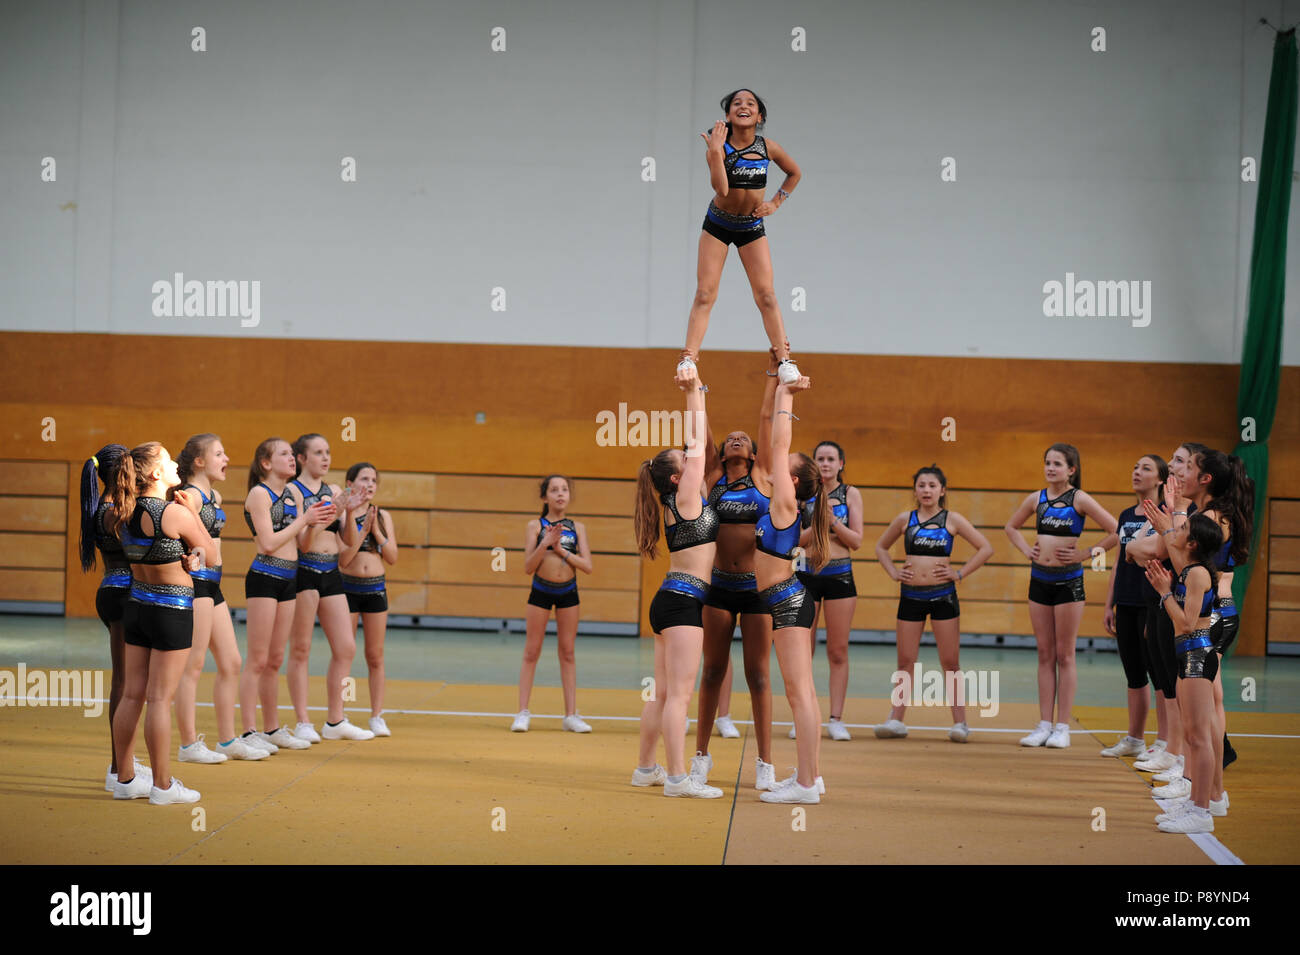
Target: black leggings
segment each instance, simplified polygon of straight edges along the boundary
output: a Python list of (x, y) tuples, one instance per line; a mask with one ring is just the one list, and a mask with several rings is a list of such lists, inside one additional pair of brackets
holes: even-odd
[(1174, 648), (1174, 638), (1173, 623), (1162, 605), (1148, 606), (1146, 630), (1147, 661), (1152, 683), (1157, 691), (1162, 692), (1167, 700), (1175, 699), (1177, 680), (1180, 668)]
[(1146, 605), (1115, 605), (1114, 610), (1114, 618), (1117, 646), (1129, 689), (1143, 689), (1148, 685), (1147, 660), (1145, 642), (1145, 630), (1147, 611)]

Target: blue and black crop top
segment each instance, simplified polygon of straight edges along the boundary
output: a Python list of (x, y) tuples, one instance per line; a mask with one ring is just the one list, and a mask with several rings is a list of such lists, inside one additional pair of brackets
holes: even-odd
[[(368, 532), (362, 540), (359, 546), (358, 550), (377, 554), (381, 551), (376, 541), (373, 531)], [(358, 534), (364, 525), (365, 521), (364, 515), (355, 519), (355, 527)], [(381, 520), (380, 512), (376, 512), (376, 524)]]
[[(320, 488), (317, 492), (311, 492), (299, 479), (294, 479), (293, 483), (298, 487), (303, 497), (304, 509), (309, 508), (317, 503), (324, 502), (332, 502), (332, 492), (328, 483), (322, 480)], [(329, 524), (324, 526), (324, 530), (331, 532), (337, 532), (340, 526), (338, 516)]]
[(114, 535), (106, 531), (105, 519), (109, 511), (113, 509), (110, 499), (104, 498), (98, 505), (93, 521), (93, 538), (95, 546), (103, 556), (106, 568), (125, 567), (129, 562), (124, 553), (121, 541)]
[(661, 496), (661, 502), (667, 510), (672, 513), (676, 523), (669, 525), (665, 517), (665, 537), (670, 554), (693, 547), (715, 542), (717, 538), (719, 523), (718, 514), (705, 498), (701, 498), (702, 510), (700, 515), (693, 519), (684, 519), (678, 511), (675, 502), (676, 492), (670, 492)]
[(770, 504), (770, 498), (758, 491), (753, 481), (751, 473), (733, 482), (727, 484), (725, 472), (709, 491), (708, 502), (715, 510), (720, 524), (755, 524), (760, 517), (767, 514)]
[(775, 528), (769, 511), (765, 511), (759, 518), (755, 525), (756, 545), (757, 549), (772, 556), (784, 559), (791, 557), (793, 551), (799, 542), (801, 523), (798, 515), (787, 528)]
[[(1172, 589), (1174, 597), (1180, 607), (1184, 606), (1186, 591), (1186, 579), (1191, 569), (1196, 566), (1205, 566), (1197, 564), (1188, 564), (1180, 574)], [(1211, 585), (1202, 597), (1202, 604), (1198, 616), (1203, 617), (1210, 615), (1216, 595), (1212, 580)]]
[[(846, 525), (848, 521), (847, 486), (841, 483), (828, 494), (833, 518)], [(802, 526), (806, 528), (811, 526), (817, 504), (817, 495), (806, 502), (802, 511)]]
[(1237, 565), (1230, 552), (1232, 548), (1232, 542), (1231, 537), (1226, 537), (1221, 548), (1215, 557), (1215, 563), (1216, 569), (1222, 573), (1227, 572), (1234, 572)]
[(543, 516), (540, 520), (540, 528), (535, 543), (540, 544), (547, 528), (558, 525), (562, 528), (560, 539), (560, 548), (574, 555), (578, 555), (578, 542), (576, 528), (572, 519), (565, 518), (557, 522), (550, 522)]
[(924, 522), (920, 521), (916, 509), (911, 512), (904, 535), (904, 551), (908, 556), (951, 556), (954, 539), (953, 535), (945, 528), (949, 512), (944, 508)]
[[(161, 565), (180, 561), (185, 553), (185, 546), (179, 539), (167, 537), (162, 532), (162, 515), (168, 503), (160, 498), (142, 497), (137, 499), (136, 507), (131, 517), (125, 525), (119, 528), (123, 553), (131, 564)], [(153, 535), (144, 536), (141, 516), (147, 512), (153, 525)]]
[[(724, 142), (724, 167), (726, 171), (729, 189), (759, 190), (766, 188), (767, 172), (769, 160), (764, 137), (756, 136), (754, 142), (749, 146), (741, 150), (734, 149), (729, 142)], [(757, 154), (762, 158), (744, 158), (750, 154)]]
[(1072, 487), (1055, 500), (1048, 501), (1046, 488), (1041, 490), (1037, 510), (1037, 518), (1036, 531), (1038, 535), (1076, 537), (1081, 535), (1084, 528), (1085, 518), (1072, 506), (1078, 489)]
[(198, 516), (205, 529), (213, 539), (219, 539), (226, 522), (227, 516), (224, 510), (215, 503), (215, 492), (212, 498), (207, 497), (196, 485), (188, 484), (181, 489), (186, 490), (192, 489), (198, 493), (202, 502)]
[[(272, 524), (272, 533), (278, 532), (291, 525), (298, 516), (297, 507), (289, 491), (287, 485), (278, 498), (264, 482), (256, 485), (265, 489), (271, 499), (270, 515)], [(252, 534), (257, 535), (250, 513), (245, 509), (244, 516)]]

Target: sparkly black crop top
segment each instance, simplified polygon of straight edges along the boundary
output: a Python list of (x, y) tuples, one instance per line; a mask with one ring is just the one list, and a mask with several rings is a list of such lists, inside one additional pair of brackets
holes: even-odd
[[(167, 537), (162, 532), (162, 515), (168, 503), (160, 498), (142, 497), (137, 499), (136, 507), (129, 521), (119, 529), (123, 551), (130, 563), (157, 565), (179, 562), (185, 554), (185, 546), (179, 539)], [(148, 513), (153, 524), (153, 534), (149, 536), (143, 535), (142, 513)]]
[(693, 547), (715, 542), (718, 534), (719, 522), (718, 514), (705, 498), (701, 497), (702, 509), (700, 516), (693, 519), (684, 519), (679, 513), (675, 502), (676, 492), (670, 492), (661, 496), (661, 502), (673, 516), (676, 522), (670, 525), (665, 520), (665, 537), (670, 554)]

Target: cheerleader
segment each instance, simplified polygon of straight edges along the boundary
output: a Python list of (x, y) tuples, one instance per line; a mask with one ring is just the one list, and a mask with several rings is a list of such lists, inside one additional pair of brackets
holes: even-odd
[[(83, 464), (80, 485), (81, 521), (79, 552), (83, 572), (94, 570), (97, 550), (103, 555), (104, 571), (96, 596), (96, 611), (109, 633), (111, 673), (108, 713), (110, 725), (110, 764), (105, 781), (105, 790), (112, 793), (118, 777), (115, 748), (113, 744), (113, 720), (122, 697), (125, 674), (125, 654), (123, 609), (129, 595), (132, 577), (129, 563), (118, 538), (106, 529), (105, 520), (112, 508), (111, 492), (115, 484), (117, 466), (127, 450), (123, 445), (111, 444), (102, 448)], [(134, 766), (136, 774), (152, 779), (151, 770), (137, 761)], [(100, 495), (100, 481), (104, 488), (104, 496)]]
[(563, 730), (579, 733), (591, 733), (591, 728), (578, 714), (576, 704), (576, 665), (574, 652), (579, 616), (576, 570), (592, 573), (592, 563), (584, 525), (566, 516), (571, 494), (570, 481), (562, 475), (550, 475), (540, 482), (540, 496), (544, 503), (540, 518), (529, 522), (526, 529), (524, 573), (534, 575), (526, 613), (526, 639), (518, 691), (519, 712), (512, 723), (512, 732), (527, 732), (531, 715), (528, 708), (537, 664), (542, 648), (547, 623), (553, 607), (555, 613), (560, 667), (565, 709)]
[[(280, 437), (264, 439), (255, 452), (250, 468), (244, 514), (258, 551), (246, 575), (247, 651), (239, 685), (245, 742), (275, 753), (281, 748), (309, 750), (311, 743), (294, 735), (287, 726), (280, 725), (278, 714), (278, 673), (294, 618), (298, 557), (297, 538), (305, 528), (329, 523), (336, 516), (332, 504), (318, 502), (306, 508), (296, 488), (290, 482), (297, 472), (292, 446)], [(256, 710), (260, 698), (264, 731), (256, 731)]]
[[(853, 615), (857, 605), (857, 593), (852, 571), (851, 552), (860, 546), (862, 539), (862, 501), (858, 488), (843, 484), (844, 451), (836, 442), (827, 440), (818, 444), (814, 451), (813, 459), (818, 469), (821, 483), (818, 493), (827, 495), (832, 508), (829, 560), (818, 575), (799, 570), (797, 575), (816, 604), (810, 649), (815, 655), (817, 623), (824, 610), (827, 639), (830, 694), (830, 713), (827, 728), (831, 740), (848, 741), (851, 737), (842, 720), (848, 682), (848, 645)], [(808, 526), (801, 534), (800, 545), (806, 548), (811, 543), (812, 531)], [(809, 524), (812, 512), (806, 509)]]
[[(242, 662), (229, 609), (221, 590), (222, 567), (220, 535), (227, 520), (220, 495), (211, 485), (225, 479), (229, 459), (218, 436), (202, 433), (188, 439), (178, 458), (177, 467), (183, 490), (197, 495), (200, 502), (198, 517), (211, 538), (216, 557), (215, 566), (201, 566), (191, 571), (194, 588), (194, 634), (188, 662), (176, 695), (176, 715), (182, 743), (178, 755), (181, 762), (215, 763), (229, 759), (263, 760), (268, 754), (235, 735), (235, 710)], [(209, 646), (218, 671), (213, 686), (219, 743), (215, 751), (207, 749), (203, 736), (197, 733), (195, 711), (198, 685)]]
[[(1028, 610), (1038, 646), (1038, 683), (1041, 719), (1036, 729), (1020, 741), (1023, 746), (1069, 747), (1069, 724), (1077, 682), (1075, 647), (1085, 601), (1082, 562), (1092, 551), (1077, 544), (1088, 516), (1107, 532), (1098, 545), (1104, 551), (1117, 542), (1117, 521), (1081, 489), (1081, 461), (1075, 446), (1062, 443), (1052, 445), (1044, 454), (1046, 488), (1027, 496), (1004, 527), (1012, 543), (1032, 562)], [(1037, 514), (1035, 545), (1028, 545), (1019, 529), (1030, 514)], [(1051, 725), (1054, 705), (1058, 721)]]
[[(1177, 580), (1156, 560), (1147, 561), (1146, 578), (1160, 595), (1160, 601), (1173, 626), (1175, 651), (1179, 662), (1178, 704), (1181, 712), (1187, 771), (1191, 774), (1189, 799), (1156, 817), (1160, 831), (1179, 833), (1213, 832), (1213, 810), (1226, 815), (1227, 803), (1226, 793), (1213, 794), (1212, 789), (1216, 766), (1213, 681), (1219, 666), (1211, 630), (1218, 574), (1213, 561), (1225, 538), (1216, 520), (1201, 512), (1178, 522), (1176, 509), (1167, 544), (1177, 574)], [(1180, 798), (1170, 790), (1172, 785), (1154, 791), (1157, 798)], [(1188, 499), (1169, 494), (1176, 507)]]
[[(122, 697), (114, 717), (114, 740), (118, 767), (133, 767), (135, 734), (146, 702), (144, 734), (154, 778), (123, 768), (114, 786), (114, 799), (148, 798), (154, 805), (197, 802), (201, 795), (170, 775), (171, 706), (189, 655), (193, 634), (193, 585), (185, 564), (187, 547), (201, 554), (204, 565), (217, 563), (215, 547), (197, 515), (200, 505), (197, 496), (177, 489), (170, 502), (164, 498), (180, 484), (176, 464), (160, 443), (150, 441), (121, 456), (112, 489), (112, 508), (105, 518), (105, 530), (118, 536), (132, 572), (130, 595), (123, 607), (125, 678)], [(157, 780), (167, 780), (165, 789), (156, 785)]]
[(812, 674), (809, 647), (814, 608), (808, 593), (793, 572), (794, 554), (801, 534), (801, 503), (818, 497), (812, 519), (813, 538), (806, 554), (815, 573), (821, 570), (828, 560), (830, 511), (827, 495), (816, 495), (819, 482), (816, 465), (805, 454), (791, 453), (793, 393), (810, 388), (811, 381), (804, 376), (792, 384), (781, 383), (777, 386), (771, 433), (773, 471), (768, 478), (770, 509), (756, 524), (755, 573), (760, 596), (772, 617), (773, 639), (797, 733), (797, 772), (777, 787), (759, 794), (762, 801), (780, 803), (818, 803), (825, 787), (818, 772), (819, 746), (819, 710)]
[[(702, 426), (692, 429), (686, 451), (671, 449), (660, 452), (654, 459), (643, 462), (638, 475), (635, 527), (639, 553), (652, 560), (656, 557), (661, 512), (670, 559), (670, 568), (649, 609), (649, 620), (655, 636), (655, 690), (641, 713), (639, 762), (631, 781), (636, 786), (664, 785), (664, 795), (718, 799), (724, 792), (687, 771), (684, 740), (689, 702), (701, 660), (703, 640), (702, 609), (708, 586), (703, 576), (712, 567), (719, 518), (704, 494), (705, 388), (694, 376), (678, 376), (677, 383), (686, 393), (687, 417)], [(654, 763), (654, 751), (659, 735), (663, 735), (668, 771)]]
[[(782, 317), (774, 290), (771, 258), (763, 219), (782, 207), (801, 178), (801, 170), (779, 144), (756, 134), (766, 125), (767, 106), (751, 90), (739, 89), (722, 97), (720, 104), (727, 120), (718, 120), (709, 133), (701, 134), (706, 143), (706, 160), (715, 194), (704, 219), (698, 248), (697, 285), (679, 371), (687, 376), (694, 373), (730, 244), (734, 243), (749, 279), (771, 347), (778, 351), (780, 380), (788, 383), (799, 379), (799, 370), (791, 360)], [(786, 178), (771, 201), (764, 198), (769, 160), (786, 173)]]
[(394, 565), (399, 557), (392, 515), (372, 504), (379, 480), (377, 469), (367, 461), (351, 465), (346, 473), (348, 511), (341, 530), (343, 547), (339, 559), (342, 581), (350, 615), (352, 641), (354, 645), (358, 620), (363, 628), (371, 708), (370, 731), (376, 736), (392, 736), (383, 715), (385, 685), (384, 650), (388, 612), (385, 565)]
[[(341, 491), (326, 481), (331, 461), (329, 444), (321, 434), (302, 434), (292, 445), (298, 475), (291, 481), (304, 505), (329, 504), (332, 520), (327, 525), (304, 528), (298, 538), (297, 594), (291, 632), (287, 678), (297, 722), (292, 735), (315, 744), (323, 739), (373, 740), (375, 733), (352, 725), (343, 712), (343, 685), (351, 670), (355, 654), (355, 624), (349, 629), (350, 609), (340, 573), (339, 510), (335, 500)], [(317, 733), (308, 715), (308, 666), (315, 621), (318, 615), (329, 646), (331, 656), (326, 678), (327, 716), (321, 733)]]
[[(897, 672), (911, 676), (916, 662), (927, 615), (930, 619), (946, 684), (955, 690), (963, 685), (960, 669), (960, 609), (956, 586), (992, 556), (993, 546), (962, 514), (947, 510), (945, 476), (937, 464), (919, 469), (912, 477), (916, 508), (897, 515), (876, 543), (877, 560), (893, 580), (901, 584), (896, 626)], [(909, 694), (904, 692), (891, 710), (889, 719), (873, 729), (877, 738), (897, 738), (907, 736), (904, 718)], [(964, 703), (959, 697), (950, 701), (954, 724), (949, 733), (949, 740), (964, 744), (969, 736)], [(959, 536), (972, 545), (976, 552), (954, 575), (950, 561), (954, 540)], [(895, 566), (888, 549), (902, 536), (906, 558), (902, 569)]]
[[(1155, 496), (1163, 504), (1163, 485), (1169, 474), (1167, 463), (1157, 455), (1149, 454), (1140, 458), (1133, 468), (1131, 482), (1136, 498), (1136, 504), (1122, 511), (1118, 519), (1120, 553), (1111, 569), (1103, 621), (1106, 630), (1116, 637), (1117, 648), (1127, 681), (1128, 733), (1115, 744), (1102, 750), (1101, 755), (1109, 757), (1146, 756), (1148, 751), (1144, 741), (1144, 733), (1149, 707), (1149, 661), (1145, 636), (1148, 611), (1158, 609), (1158, 596), (1146, 580), (1144, 570), (1126, 559), (1128, 547), (1140, 533), (1153, 534), (1154, 530), (1147, 521), (1142, 501)], [(1163, 692), (1156, 689), (1157, 747), (1151, 749), (1152, 756), (1167, 746), (1166, 703)]]
[(709, 749), (715, 716), (718, 712), (722, 686), (729, 680), (731, 646), (738, 621), (741, 631), (745, 675), (750, 695), (756, 747), (755, 789), (766, 792), (776, 785), (775, 768), (772, 762), (770, 661), (772, 642), (771, 616), (759, 597), (755, 575), (756, 523), (769, 510), (769, 497), (758, 488), (770, 484), (771, 424), (776, 392), (778, 361), (776, 349), (770, 349), (765, 387), (761, 403), (757, 446), (745, 431), (733, 431), (716, 447), (710, 430), (707, 441), (706, 482), (709, 487), (708, 499), (720, 522), (711, 581), (703, 612), (704, 641), (697, 713), (696, 752), (690, 772), (705, 782), (713, 764)]

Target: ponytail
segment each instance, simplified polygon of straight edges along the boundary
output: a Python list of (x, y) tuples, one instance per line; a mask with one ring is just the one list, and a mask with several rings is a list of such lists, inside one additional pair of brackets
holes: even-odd
[(158, 442), (149, 442), (130, 450), (121, 457), (112, 486), (113, 513), (107, 517), (106, 529), (111, 535), (128, 521), (135, 510), (137, 499), (148, 487), (148, 475), (159, 458), (163, 446)]
[(111, 444), (102, 448), (82, 465), (80, 481), (80, 503), (81, 509), (79, 550), (80, 560), (83, 571), (89, 571), (95, 567), (94, 520), (101, 500), (99, 485), (102, 479), (106, 490), (114, 479), (119, 461), (128, 450), (122, 445)]
[(656, 558), (657, 546), (660, 535), (660, 501), (663, 495), (676, 492), (677, 488), (671, 478), (678, 473), (678, 466), (674, 459), (674, 449), (665, 449), (657, 454), (654, 459), (643, 461), (638, 473), (634, 517), (634, 529), (639, 553), (651, 559)]
[(813, 512), (811, 517), (812, 539), (805, 553), (812, 563), (815, 572), (821, 570), (829, 560), (830, 546), (830, 525), (833, 512), (827, 495), (821, 485), (820, 471), (813, 460), (803, 453), (796, 453), (798, 461), (791, 474), (795, 487), (796, 498), (799, 502), (813, 501)]
[(813, 564), (814, 572), (818, 572), (829, 562), (830, 546), (830, 523), (833, 512), (827, 494), (821, 492), (816, 496), (811, 526), (813, 533), (807, 553)]
[(1208, 449), (1200, 454), (1199, 466), (1202, 472), (1211, 475), (1208, 488), (1210, 500), (1204, 509), (1215, 510), (1229, 525), (1231, 538), (1230, 555), (1235, 562), (1243, 563), (1248, 559), (1254, 520), (1254, 483), (1247, 473), (1242, 459), (1234, 455), (1228, 455), (1220, 451)]
[(636, 503), (634, 513), (634, 528), (638, 551), (643, 556), (654, 560), (657, 554), (657, 545), (660, 535), (660, 503), (653, 487), (652, 470), (652, 461), (644, 460), (639, 468), (636, 487)]
[(259, 444), (254, 454), (250, 467), (247, 490), (251, 490), (264, 481), (266, 476), (262, 469), (262, 460), (270, 458), (277, 443), (281, 443), (283, 439), (276, 437), (269, 437)]

